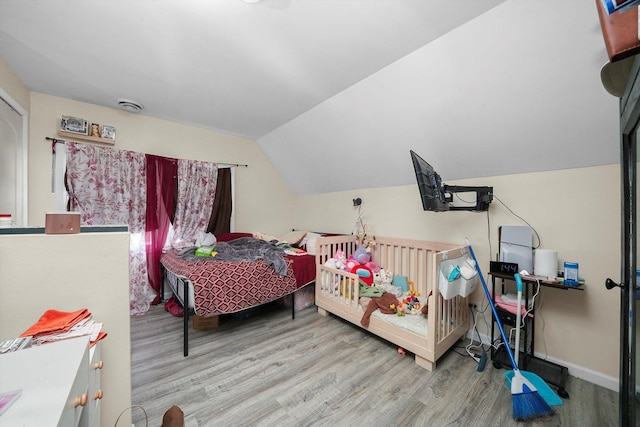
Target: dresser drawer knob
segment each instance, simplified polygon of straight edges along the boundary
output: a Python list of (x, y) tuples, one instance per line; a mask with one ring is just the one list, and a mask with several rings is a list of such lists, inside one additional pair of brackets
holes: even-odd
[(95, 395), (94, 398), (94, 400), (98, 400), (102, 399), (103, 395), (103, 391), (102, 390), (98, 390)]
[(86, 394), (85, 392), (82, 396), (78, 397), (75, 398), (73, 403), (74, 405), (74, 407), (83, 406), (83, 407), (86, 405), (88, 398), (87, 392)]
[(94, 365), (94, 369), (99, 370), (97, 369), (102, 369), (103, 367), (103, 361), (101, 360), (97, 362)]

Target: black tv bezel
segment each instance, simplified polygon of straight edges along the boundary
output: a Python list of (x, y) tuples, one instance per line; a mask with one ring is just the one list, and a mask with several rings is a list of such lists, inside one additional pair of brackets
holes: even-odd
[(449, 204), (445, 197), (445, 187), (439, 174), (435, 171), (433, 167), (416, 153), (410, 149), (411, 156), (422, 204), (423, 210), (438, 212), (448, 211), (450, 208)]

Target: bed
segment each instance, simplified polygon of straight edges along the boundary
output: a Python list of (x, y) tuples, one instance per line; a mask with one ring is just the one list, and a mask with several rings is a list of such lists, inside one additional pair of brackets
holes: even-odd
[[(183, 356), (188, 356), (189, 317), (193, 314), (207, 318), (241, 311), (269, 303), (288, 295), (294, 295), (296, 291), (314, 282), (316, 273), (314, 256), (309, 254), (287, 255), (282, 259), (285, 265), (286, 274), (264, 259), (233, 261), (217, 260), (213, 258), (207, 260), (184, 257), (179, 250), (169, 250), (162, 254), (160, 261), (163, 268), (164, 277), (163, 284), (167, 284), (184, 308)], [(217, 242), (254, 242), (258, 240), (250, 233), (229, 233)], [(292, 300), (292, 318), (295, 318), (295, 304)]]
[[(414, 354), (416, 364), (430, 371), (435, 369), (436, 361), (452, 346), (466, 334), (470, 326), (470, 315), (468, 307), (467, 296), (475, 289), (473, 280), (460, 277), (450, 280), (452, 271), (470, 258), (468, 247), (442, 243), (382, 237), (377, 236), (371, 252), (371, 259), (380, 267), (396, 276), (409, 279), (422, 304), (427, 307), (427, 314), (408, 314), (402, 317), (395, 314), (383, 314), (377, 309), (369, 319), (368, 331), (400, 347), (402, 351), (406, 350)], [(333, 314), (363, 328), (362, 322), (365, 309), (361, 303), (359, 284), (362, 276), (335, 267), (332, 261), (338, 250), (350, 257), (358, 248), (355, 236), (333, 236), (318, 238), (316, 244), (316, 271), (315, 302), (321, 315)]]

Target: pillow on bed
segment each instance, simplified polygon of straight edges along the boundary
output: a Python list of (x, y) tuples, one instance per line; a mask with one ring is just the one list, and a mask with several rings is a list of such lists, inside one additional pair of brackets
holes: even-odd
[(290, 232), (286, 234), (281, 237), (280, 241), (284, 241), (288, 243), (292, 246), (296, 246), (300, 243), (307, 233), (306, 231), (295, 230)]
[(237, 239), (237, 238), (248, 237), (253, 237), (252, 233), (235, 232), (231, 232), (229, 233), (223, 233), (219, 235), (215, 236), (217, 241), (220, 242), (226, 242)]
[(312, 240), (316, 241), (314, 240), (319, 237), (323, 237), (323, 234), (316, 233), (312, 232), (307, 232), (306, 234), (300, 243), (301, 246), (306, 245), (308, 241)]

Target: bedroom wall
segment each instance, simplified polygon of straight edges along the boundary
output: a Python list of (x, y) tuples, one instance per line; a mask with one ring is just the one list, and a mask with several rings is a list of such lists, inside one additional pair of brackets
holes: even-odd
[[(498, 199), (533, 226), (541, 236), (541, 248), (558, 250), (560, 264), (565, 260), (579, 262), (581, 275), (586, 281), (586, 291), (569, 291), (543, 288), (538, 301), (535, 351), (569, 367), (571, 374), (617, 390), (619, 362), (614, 355), (619, 353), (619, 290), (606, 291), (604, 284), (607, 277), (618, 279), (620, 274), (620, 173), (617, 165), (485, 178), (446, 183), (464, 185), (492, 185), (496, 196), (488, 213), (457, 212), (437, 213), (422, 211), (417, 185), (361, 190), (300, 197), (297, 201), (298, 228), (350, 233), (357, 217), (357, 208), (353, 207), (352, 198), (361, 197), (363, 218), (379, 235), (463, 243), (469, 237), (486, 277), (490, 256), (498, 251), (498, 226), (503, 225), (526, 225), (506, 209)], [(487, 306), (480, 286), (471, 299)], [(484, 335), (489, 330), (481, 323), (478, 328)]]
[(30, 92), (26, 85), (22, 81), (15, 73), (4, 59), (0, 56), (0, 87), (6, 92), (27, 111), (30, 109)]
[(29, 226), (44, 225), (45, 212), (55, 210), (54, 196), (51, 192), (51, 145), (44, 137), (56, 137), (56, 127), (62, 115), (72, 115), (102, 124), (113, 125), (116, 129), (116, 148), (172, 157), (224, 163), (245, 164), (250, 166), (236, 168), (236, 230), (253, 232), (258, 231), (280, 235), (292, 227), (292, 212), (290, 208), (294, 199), (294, 195), (254, 141), (216, 131), (177, 123), (105, 107), (32, 92), (31, 99), (29, 165)]

